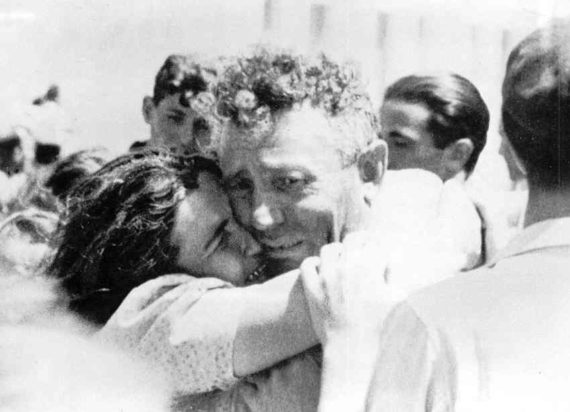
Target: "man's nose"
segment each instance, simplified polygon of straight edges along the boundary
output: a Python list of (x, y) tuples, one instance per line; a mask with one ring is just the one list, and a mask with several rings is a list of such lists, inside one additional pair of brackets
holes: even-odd
[(254, 206), (252, 213), (253, 223), (254, 228), (260, 231), (268, 230), (283, 222), (283, 215), (281, 210), (275, 200), (271, 199), (271, 196), (263, 194), (256, 194)]

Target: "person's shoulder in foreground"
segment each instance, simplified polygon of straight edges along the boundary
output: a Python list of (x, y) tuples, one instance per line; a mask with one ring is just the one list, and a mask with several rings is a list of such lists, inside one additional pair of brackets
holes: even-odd
[(561, 392), (555, 394), (565, 380), (570, 363), (570, 357), (563, 348), (568, 339), (566, 331), (569, 325), (566, 314), (570, 313), (569, 295), (570, 279), (564, 274), (570, 262), (570, 218), (565, 218), (539, 223), (528, 228), (511, 243), (494, 265), (454, 277), (417, 293), (394, 309), (386, 322), (381, 338), (376, 374), (370, 389), (370, 410), (391, 406), (398, 410), (460, 410), (506, 408), (511, 411), (520, 400), (525, 408), (549, 405), (554, 411)]
[(570, 198), (570, 121), (557, 115), (559, 109), (569, 107), (570, 66), (561, 63), (570, 61), (570, 25), (558, 22), (527, 37), (511, 53), (503, 86), (503, 126), (510, 141), (526, 170), (530, 188), (529, 205), (526, 216), (526, 229), (511, 242), (490, 267), (459, 276), (416, 294), (393, 310), (382, 329), (376, 371), (370, 387), (368, 405), (369, 410), (518, 410), (568, 410), (570, 402), (566, 394), (566, 377), (570, 364), (567, 348), (569, 344), (570, 283), (566, 271), (570, 258), (570, 220), (567, 205)]

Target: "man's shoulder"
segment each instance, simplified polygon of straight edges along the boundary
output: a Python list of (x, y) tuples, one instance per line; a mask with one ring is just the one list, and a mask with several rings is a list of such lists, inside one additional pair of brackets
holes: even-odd
[(538, 306), (545, 306), (554, 299), (563, 299), (563, 291), (570, 289), (570, 278), (564, 273), (570, 262), (570, 254), (565, 250), (536, 250), (531, 252), (506, 258), (493, 265), (458, 274), (451, 278), (419, 291), (408, 298), (407, 303), (426, 325), (432, 325), (438, 329), (452, 327), (477, 329), (489, 323), (489, 317), (494, 317), (499, 323), (501, 318), (517, 311), (517, 306), (529, 304), (534, 300)]
[(457, 316), (457, 312), (469, 301), (473, 301), (476, 295), (478, 295), (493, 287), (493, 277), (497, 274), (495, 270), (490, 268), (485, 267), (467, 272), (459, 273), (454, 276), (443, 281), (425, 288), (409, 296), (406, 303), (412, 308), (417, 315), (428, 323), (439, 318), (449, 319), (450, 317)]

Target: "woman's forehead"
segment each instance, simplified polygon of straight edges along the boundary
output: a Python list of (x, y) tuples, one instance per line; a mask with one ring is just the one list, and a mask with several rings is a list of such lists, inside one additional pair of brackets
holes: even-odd
[[(195, 198), (199, 198), (202, 204), (209, 204), (205, 206), (217, 209), (229, 209), (229, 200), (219, 177), (208, 171), (203, 171), (199, 173), (197, 181), (198, 187), (188, 192), (187, 196), (192, 196), (193, 194)], [(206, 209), (203, 213), (208, 213)]]
[(178, 209), (178, 219), (179, 225), (186, 227), (189, 225), (211, 226), (221, 219), (226, 219), (231, 215), (231, 211), (228, 198), (218, 178), (208, 171), (199, 173), (198, 180), (198, 187), (187, 191), (185, 196)]

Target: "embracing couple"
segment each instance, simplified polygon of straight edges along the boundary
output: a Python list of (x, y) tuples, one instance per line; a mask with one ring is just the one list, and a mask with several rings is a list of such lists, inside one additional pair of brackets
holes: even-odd
[[(91, 176), (74, 190), (60, 235), (58, 249), (50, 269), (69, 293), (71, 309), (102, 327), (96, 337), (147, 359), (165, 374), (180, 401), (181, 410), (316, 410), (319, 398), (322, 355), (317, 345), (326, 339), (328, 328), (345, 315), (342, 303), (331, 310), (332, 301), (315, 281), (314, 273), (336, 262), (342, 252), (357, 262), (344, 261), (339, 273), (348, 277), (363, 269), (361, 241), (353, 241), (352, 251), (324, 251), (320, 261), (308, 260), (302, 273), (298, 270), (307, 257), (319, 256), (322, 246), (343, 240), (348, 233), (365, 230), (386, 168), (387, 145), (378, 138), (374, 112), (354, 72), (324, 58), (308, 62), (299, 57), (264, 53), (240, 59), (226, 69), (219, 80), (216, 110), (227, 118), (216, 148), (219, 162), (200, 156), (181, 157), (161, 151), (133, 153), (116, 159)], [(384, 266), (368, 265), (369, 278), (383, 282)], [(355, 370), (366, 381), (373, 371)], [(375, 306), (391, 306), (389, 297)]]

